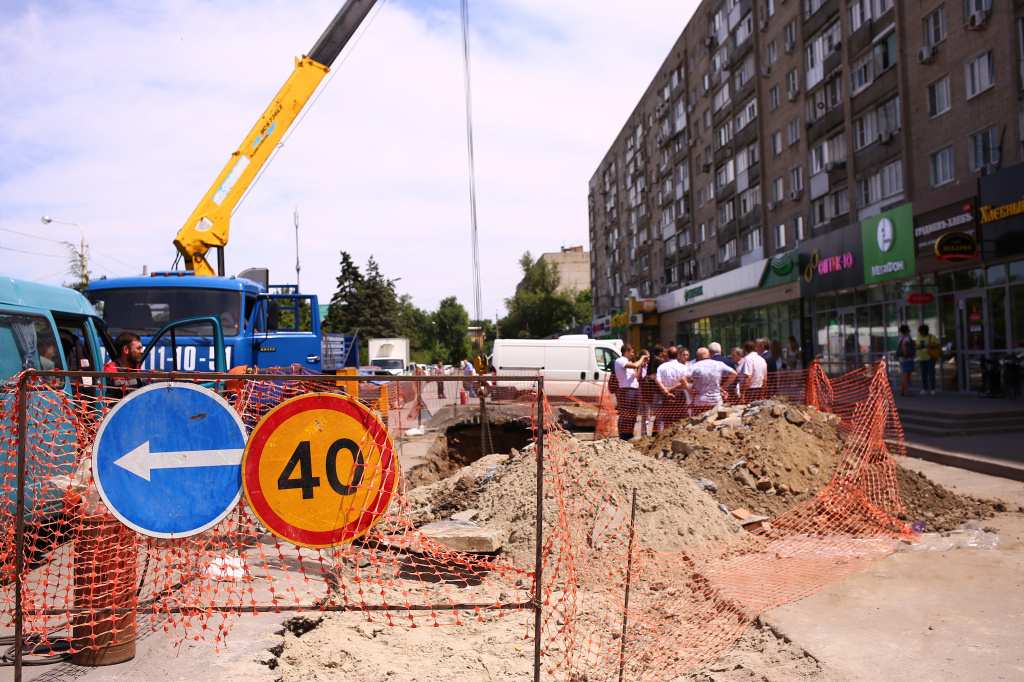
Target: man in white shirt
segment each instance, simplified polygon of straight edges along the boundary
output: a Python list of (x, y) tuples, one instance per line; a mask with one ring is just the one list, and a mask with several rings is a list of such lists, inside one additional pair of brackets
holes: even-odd
[(679, 350), (673, 346), (666, 350), (667, 361), (659, 365), (655, 379), (657, 385), (661, 392), (660, 405), (656, 413), (656, 430), (661, 430), (666, 425), (673, 423), (686, 415), (688, 398), (687, 390), (689, 386), (690, 367), (678, 361)]
[(764, 399), (768, 370), (767, 362), (758, 351), (755, 342), (747, 341), (744, 345), (744, 356), (737, 368), (739, 378), (742, 401), (748, 403), (754, 400)]
[(646, 365), (648, 355), (636, 360), (634, 348), (628, 344), (623, 347), (623, 354), (614, 362), (614, 370), (618, 384), (617, 400), (618, 418), (618, 428), (620, 439), (629, 441), (633, 437), (639, 405), (640, 391), (640, 374)]
[(697, 362), (690, 368), (691, 392), (693, 396), (694, 409), (698, 412), (718, 406), (722, 404), (723, 393), (737, 378), (737, 372), (724, 363), (710, 358), (709, 350), (704, 346), (697, 350)]

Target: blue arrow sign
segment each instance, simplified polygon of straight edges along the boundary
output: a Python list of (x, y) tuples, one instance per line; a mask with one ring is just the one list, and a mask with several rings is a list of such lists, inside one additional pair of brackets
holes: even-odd
[(110, 512), (126, 525), (145, 535), (163, 538), (179, 538), (197, 534), (214, 526), (236, 506), (241, 494), (240, 464), (246, 441), (246, 432), (240, 417), (223, 398), (209, 389), (183, 382), (162, 382), (150, 385), (129, 394), (106, 415), (97, 433), (93, 449), (93, 475), (100, 495)]

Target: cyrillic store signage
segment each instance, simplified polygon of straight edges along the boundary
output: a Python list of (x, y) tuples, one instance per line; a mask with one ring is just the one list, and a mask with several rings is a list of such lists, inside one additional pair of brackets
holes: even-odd
[(799, 279), (802, 295), (812, 296), (816, 294), (835, 290), (853, 288), (864, 284), (864, 273), (862, 265), (862, 255), (863, 249), (860, 225), (853, 224), (799, 244)]
[(931, 255), (935, 253), (934, 249), (936, 241), (946, 234), (953, 231), (966, 233), (976, 237), (976, 228), (974, 212), (974, 199), (954, 203), (915, 218), (914, 234), (917, 245), (918, 256)]
[(980, 178), (979, 205), (980, 222), (982, 226), (983, 254), (985, 258), (999, 258), (1024, 252), (1024, 164), (1019, 164)]
[(864, 281), (868, 284), (892, 280), (905, 279), (914, 275), (916, 266), (912, 204), (907, 203), (861, 221)]

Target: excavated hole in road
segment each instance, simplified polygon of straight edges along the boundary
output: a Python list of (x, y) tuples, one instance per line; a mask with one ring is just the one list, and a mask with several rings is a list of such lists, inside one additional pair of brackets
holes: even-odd
[(410, 470), (406, 476), (410, 489), (442, 480), (486, 455), (498, 453), (503, 454), (522, 449), (533, 441), (533, 431), (529, 419), (510, 419), (504, 415), (489, 419), (490, 447), (485, 447), (483, 430), (477, 420), (454, 424), (438, 435), (427, 456), (426, 461)]

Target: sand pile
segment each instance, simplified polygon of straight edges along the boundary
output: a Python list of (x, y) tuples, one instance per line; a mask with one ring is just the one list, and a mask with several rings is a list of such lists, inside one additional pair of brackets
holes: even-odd
[[(745, 508), (756, 514), (776, 516), (812, 497), (830, 481), (839, 461), (843, 446), (838, 417), (807, 406), (796, 406), (780, 400), (764, 400), (741, 406), (723, 407), (674, 425), (658, 436), (640, 441), (636, 447), (650, 456), (676, 462), (730, 509)], [(998, 510), (998, 504), (955, 494), (920, 474), (899, 468), (900, 494), (906, 508), (903, 520), (913, 522), (920, 521), (928, 531), (952, 530), (968, 520), (987, 518)]]
[(693, 478), (702, 479), (715, 497), (731, 509), (742, 507), (758, 514), (774, 516), (811, 497), (831, 480), (842, 446), (837, 428), (838, 418), (809, 407), (797, 407), (781, 401), (755, 401), (747, 406), (724, 407), (676, 424), (657, 437), (640, 441), (638, 448), (657, 459), (676, 460)]
[[(727, 543), (741, 532), (737, 523), (720, 510), (717, 503), (676, 463), (643, 456), (632, 445), (616, 440), (582, 442), (556, 431), (547, 437), (548, 456), (553, 474), (556, 460), (562, 465), (557, 477), (565, 487), (562, 494), (579, 514), (568, 522), (582, 526), (595, 546), (603, 532), (619, 533), (628, 517), (632, 489), (637, 488), (637, 534), (644, 546), (659, 550), (668, 551)], [(506, 532), (508, 540), (503, 551), (519, 565), (530, 565), (534, 557), (536, 461), (531, 447), (523, 452), (485, 457), (450, 477), (409, 491), (410, 511), (416, 524), (445, 519), (459, 512), (474, 511), (473, 521)], [(545, 533), (549, 533), (559, 511), (550, 482), (545, 495)]]

